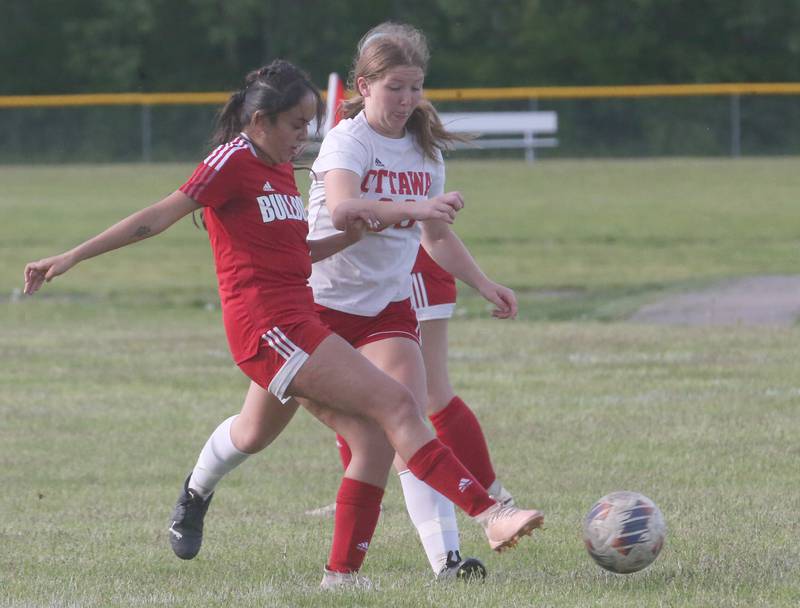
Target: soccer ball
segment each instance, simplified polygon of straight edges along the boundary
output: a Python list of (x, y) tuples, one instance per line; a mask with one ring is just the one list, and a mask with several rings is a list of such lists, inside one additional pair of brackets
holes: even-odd
[(618, 574), (632, 573), (643, 569), (654, 561), (663, 547), (666, 533), (666, 527), (662, 513), (653, 501), (638, 492), (618, 491), (604, 496), (594, 504), (584, 520), (583, 537), (587, 551), (596, 563), (605, 569)]

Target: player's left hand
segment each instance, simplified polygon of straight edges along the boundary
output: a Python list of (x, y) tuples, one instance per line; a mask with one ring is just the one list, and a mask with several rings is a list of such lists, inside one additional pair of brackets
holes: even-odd
[(484, 298), (496, 306), (492, 313), (492, 317), (503, 319), (511, 319), (516, 318), (518, 310), (517, 300), (513, 290), (488, 280), (486, 284), (481, 286), (479, 291)]

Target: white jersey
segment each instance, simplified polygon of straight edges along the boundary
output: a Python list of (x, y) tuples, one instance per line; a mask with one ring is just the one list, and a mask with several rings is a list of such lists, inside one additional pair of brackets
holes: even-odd
[[(400, 139), (388, 138), (377, 133), (369, 126), (363, 111), (355, 117), (342, 121), (326, 135), (314, 164), (309, 199), (309, 240), (320, 239), (337, 233), (325, 202), (324, 174), (331, 169), (345, 169), (357, 174), (361, 182), (362, 197), (394, 204), (427, 199), (441, 194), (444, 189), (444, 164), (440, 154), (437, 162), (426, 157), (409, 133)], [(415, 221), (405, 221), (376, 233), (369, 232), (357, 243), (313, 265), (310, 281), (316, 303), (332, 309), (363, 316), (375, 316), (391, 302), (403, 300), (411, 296), (411, 271), (420, 245), (421, 229)]]

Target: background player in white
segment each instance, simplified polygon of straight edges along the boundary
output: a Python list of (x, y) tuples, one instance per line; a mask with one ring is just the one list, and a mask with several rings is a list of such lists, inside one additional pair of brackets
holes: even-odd
[[(351, 83), (358, 95), (343, 104), (343, 119), (325, 138), (314, 166), (309, 205), (310, 239), (330, 237), (342, 228), (346, 212), (369, 210), (379, 216), (385, 210), (428, 200), (462, 200), (459, 192), (444, 193), (444, 167), (441, 150), (457, 138), (444, 130), (433, 107), (421, 97), (428, 56), (427, 44), (421, 32), (409, 26), (389, 23), (375, 27), (362, 38), (354, 62)], [(496, 305), (494, 316), (510, 319), (516, 315), (516, 301), (512, 291), (488, 279), (446, 223), (438, 221), (384, 223), (380, 232), (367, 233), (360, 242), (315, 264), (310, 281), (322, 320), (364, 354), (374, 364), (410, 389), (420, 403), (427, 402), (426, 374), (417, 333), (417, 323), (411, 307), (411, 271), (421, 242), (436, 261)], [(418, 530), (434, 573), (458, 573), (465, 566), (471, 575), (484, 573), (483, 566), (473, 558), (465, 564), (450, 563), (459, 550), (458, 533), (453, 504), (414, 477), (398, 459), (397, 466), (411, 518)], [(474, 432), (452, 446), (456, 454), (473, 450)], [(475, 420), (481, 441), (484, 436)]]
[(427, 412), (439, 439), (451, 447), (459, 458), (491, 495), (506, 504), (513, 504), (513, 497), (502, 484), (496, 475), (489, 453), (488, 446), (478, 419), (470, 408), (455, 392), (450, 381), (448, 366), (448, 322), (454, 313), (457, 296), (457, 291), (454, 277), (433, 261), (424, 249), (420, 248), (412, 273), (412, 303), (420, 324), (421, 344), (427, 378)]

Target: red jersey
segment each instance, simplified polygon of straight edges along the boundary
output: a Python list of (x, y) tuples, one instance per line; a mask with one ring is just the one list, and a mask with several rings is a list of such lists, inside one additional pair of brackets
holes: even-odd
[(314, 311), (313, 294), (307, 282), (311, 272), (311, 259), (307, 242), (308, 228), (306, 212), (295, 181), (292, 164), (269, 165), (260, 160), (248, 139), (242, 135), (214, 150), (179, 190), (204, 207), (203, 214), (214, 256), (224, 323), (230, 349), (237, 364), (257, 354), (262, 334), (285, 317), (292, 317), (301, 311)]

